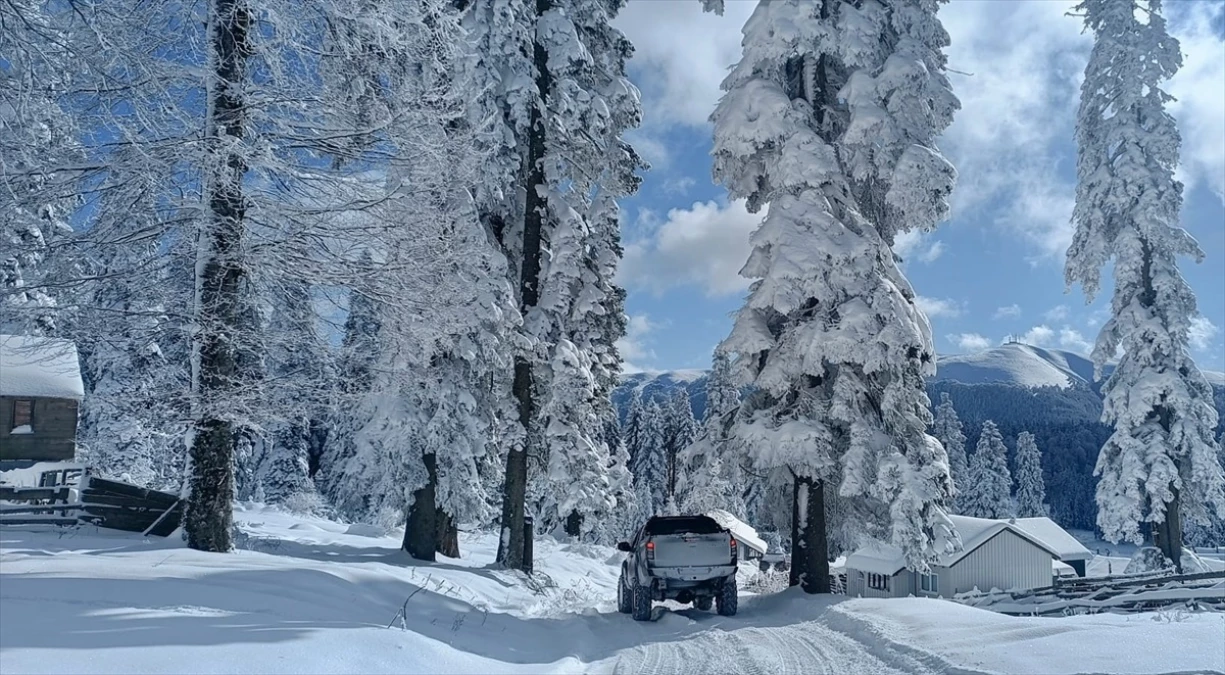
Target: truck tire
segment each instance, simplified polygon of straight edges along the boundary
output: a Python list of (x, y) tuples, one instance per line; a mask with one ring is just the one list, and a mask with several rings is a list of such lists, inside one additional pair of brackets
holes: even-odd
[(652, 595), (650, 586), (645, 586), (635, 583), (633, 588), (632, 603), (632, 618), (637, 621), (648, 621), (651, 619), (652, 607)]
[(626, 587), (624, 573), (623, 571), (618, 581), (617, 594), (617, 607), (619, 612), (625, 614), (631, 613), (632, 609), (632, 597)]
[(737, 613), (738, 605), (738, 590), (736, 578), (733, 574), (725, 579), (715, 600), (717, 607), (717, 613), (721, 616), (733, 616)]
[(712, 607), (714, 599), (712, 596), (701, 596), (696, 598), (693, 604), (696, 609), (704, 611), (709, 611)]

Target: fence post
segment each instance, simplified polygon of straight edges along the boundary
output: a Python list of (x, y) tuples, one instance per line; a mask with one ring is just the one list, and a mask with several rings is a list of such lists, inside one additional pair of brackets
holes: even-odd
[(533, 564), (534, 518), (529, 515), (525, 515), (524, 520), (524, 536), (523, 567), (525, 572), (529, 574), (533, 573)]

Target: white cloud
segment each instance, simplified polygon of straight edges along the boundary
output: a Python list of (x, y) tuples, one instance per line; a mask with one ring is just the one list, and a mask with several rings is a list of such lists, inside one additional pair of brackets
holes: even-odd
[(627, 288), (646, 289), (659, 293), (674, 287), (692, 285), (701, 288), (708, 296), (722, 296), (743, 292), (751, 282), (738, 274), (749, 255), (749, 236), (765, 216), (765, 211), (755, 214), (748, 213), (742, 200), (725, 205), (710, 201), (694, 203), (690, 209), (674, 209), (669, 211), (667, 220), (652, 234), (627, 244), (623, 260), (619, 268), (618, 281)]
[(1068, 315), (1068, 307), (1062, 304), (1054, 307), (1044, 313), (1044, 317), (1049, 321), (1055, 322), (1065, 320)]
[(616, 342), (616, 346), (623, 361), (622, 371), (626, 373), (641, 372), (647, 368), (643, 365), (646, 360), (654, 360), (655, 353), (646, 346), (645, 341), (647, 337), (657, 326), (644, 314), (630, 315), (627, 327), (626, 335)]
[(1035, 326), (1018, 338), (1022, 343), (1040, 347), (1059, 348), (1082, 353), (1089, 353), (1092, 349), (1093, 345), (1083, 334), (1070, 326), (1065, 325), (1061, 328), (1055, 329), (1045, 324)]
[(993, 316), (993, 319), (1010, 318), (1020, 317), (1022, 311), (1019, 305), (1014, 303), (1013, 305), (998, 307)]
[(976, 352), (985, 350), (991, 347), (993, 343), (991, 339), (977, 333), (948, 334), (947, 339), (957, 345), (962, 351), (971, 352)]
[(670, 194), (682, 195), (687, 194), (692, 187), (697, 183), (693, 177), (685, 177), (678, 177), (670, 178), (664, 181), (663, 186), (664, 191)]
[(1055, 331), (1046, 325), (1040, 325), (1032, 328), (1019, 338), (1022, 343), (1037, 346), (1052, 346), (1055, 336)]
[(1091, 41), (1088, 35), (1082, 34), (1080, 21), (1066, 15), (1074, 3), (1066, 1), (993, 0), (989, 2), (954, 0), (939, 13), (951, 37), (950, 68), (971, 73), (967, 76), (952, 74), (952, 84), (963, 106), (943, 142), (959, 173), (959, 184), (954, 195), (954, 214), (980, 218), (994, 213), (995, 225), (1016, 232), (1036, 248), (1039, 260), (1062, 256), (1071, 240), (1070, 216), (1074, 199), (1073, 184), (1060, 176), (1059, 160), (1070, 152), (1079, 86)]
[(953, 299), (942, 299), (923, 296), (916, 297), (916, 303), (920, 310), (929, 317), (955, 317), (960, 316), (963, 312), (961, 305)]
[(1217, 30), (1225, 16), (1222, 4), (1210, 2), (1192, 3), (1167, 4), (1166, 12), (1171, 33), (1179, 40), (1184, 56), (1183, 68), (1168, 82), (1168, 91), (1177, 99), (1168, 106), (1171, 113), (1177, 120), (1183, 139), (1178, 177), (1187, 184), (1188, 190), (1202, 183), (1225, 202), (1225, 120), (1225, 49)]
[(631, 74), (644, 95), (644, 108), (650, 112), (645, 124), (665, 126), (672, 124), (704, 126), (720, 95), (720, 85), (728, 70), (740, 57), (741, 28), (755, 8), (756, 2), (727, 2), (724, 17), (704, 12), (696, 0), (631, 0), (613, 22), (635, 45), (635, 54), (630, 63)]
[(1202, 316), (1198, 316), (1190, 320), (1189, 339), (1190, 346), (1197, 351), (1206, 351), (1211, 345), (1213, 339), (1219, 331), (1218, 327), (1211, 322), (1207, 317)]
[(930, 234), (913, 230), (901, 233), (894, 241), (893, 251), (905, 261), (916, 259), (925, 264), (930, 264), (940, 257), (947, 248), (942, 241), (930, 241)]
[(1081, 353), (1087, 354), (1092, 351), (1093, 344), (1078, 331), (1066, 326), (1059, 331), (1059, 345), (1064, 348)]

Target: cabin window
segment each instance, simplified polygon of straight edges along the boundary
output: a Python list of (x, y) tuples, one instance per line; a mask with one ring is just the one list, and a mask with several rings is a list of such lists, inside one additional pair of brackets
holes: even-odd
[(920, 574), (920, 587), (923, 592), (938, 593), (938, 576), (935, 574)]
[(13, 415), (12, 430), (16, 431), (19, 430), (29, 434), (32, 430), (33, 414), (33, 401), (29, 400), (13, 400)]
[(889, 576), (887, 575), (870, 573), (867, 576), (868, 587), (875, 590), (885, 591), (889, 590)]

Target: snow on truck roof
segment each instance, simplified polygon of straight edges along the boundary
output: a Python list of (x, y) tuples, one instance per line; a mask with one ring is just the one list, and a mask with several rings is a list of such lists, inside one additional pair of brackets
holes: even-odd
[(706, 515), (716, 521), (721, 526), (730, 531), (735, 539), (764, 554), (768, 547), (766, 542), (759, 537), (755, 529), (737, 518), (728, 512), (716, 509), (708, 512)]
[[(1027, 531), (1008, 521), (976, 518), (950, 514), (949, 519), (957, 530), (962, 542), (962, 550), (951, 554), (943, 554), (937, 564), (943, 567), (951, 567), (977, 548), (1001, 532), (1009, 530), (1051, 554), (1054, 559), (1060, 557), (1056, 549)], [(859, 570), (878, 574), (893, 575), (905, 568), (905, 557), (901, 549), (893, 545), (877, 541), (871, 541), (847, 557), (846, 568)]]
[(80, 400), (84, 394), (77, 351), (75, 344), (68, 340), (14, 335), (0, 335), (0, 396), (64, 398)]

